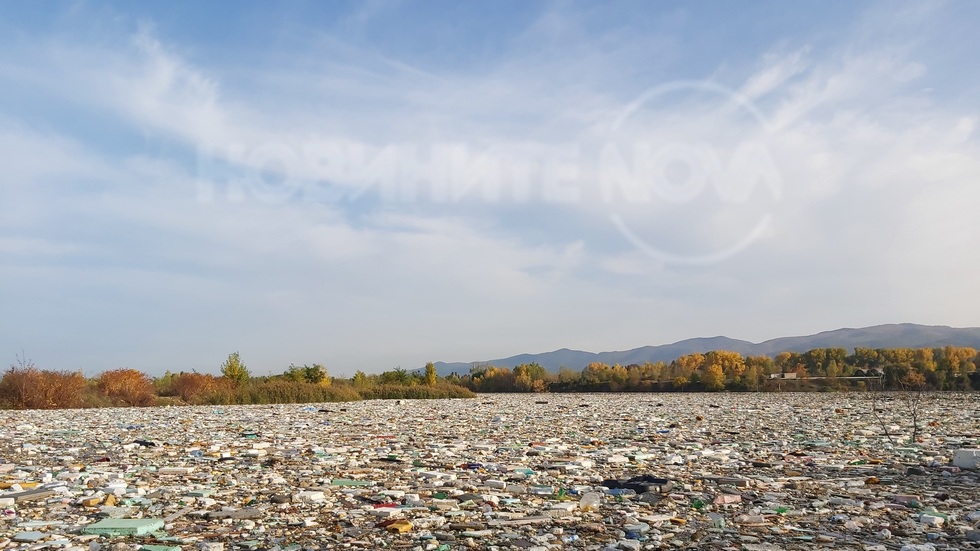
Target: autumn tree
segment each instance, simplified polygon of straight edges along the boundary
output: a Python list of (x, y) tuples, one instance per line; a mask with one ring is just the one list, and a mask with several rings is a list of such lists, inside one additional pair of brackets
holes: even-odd
[(248, 382), (250, 378), (250, 374), (245, 364), (241, 359), (237, 351), (230, 354), (225, 362), (221, 365), (221, 372), (222, 376), (238, 385), (243, 384)]
[(631, 385), (644, 381), (657, 381), (661, 378), (661, 374), (665, 371), (667, 366), (664, 362), (651, 362), (647, 361), (640, 365), (632, 364), (626, 367), (629, 372)]
[(149, 377), (140, 371), (133, 369), (117, 369), (104, 372), (98, 377), (97, 384), (100, 391), (114, 402), (129, 406), (149, 406), (155, 403), (154, 389), (153, 384)]
[(933, 350), (928, 348), (921, 348), (915, 350), (914, 354), (913, 365), (917, 370), (923, 373), (934, 372), (937, 367), (934, 357)]
[(725, 385), (725, 377), (721, 365), (717, 363), (713, 363), (702, 370), (700, 380), (706, 390), (713, 391), (723, 390)]
[(789, 373), (798, 372), (801, 368), (805, 368), (801, 354), (794, 352), (782, 352), (774, 358), (774, 363), (780, 373)]
[(759, 387), (763, 382), (765, 376), (757, 365), (753, 364), (747, 364), (747, 367), (742, 377), (742, 382), (745, 388), (751, 390), (759, 391)]
[(629, 378), (629, 372), (625, 367), (617, 363), (610, 368), (606, 377), (607, 381), (613, 382), (619, 385), (625, 384)]
[(331, 386), (331, 379), (325, 366), (321, 364), (315, 363), (310, 366), (304, 366), (304, 375), (307, 381), (308, 382), (324, 386)]
[(705, 355), (700, 353), (696, 353), (680, 356), (669, 365), (669, 377), (675, 380), (679, 377), (689, 381), (695, 373), (705, 365)]
[(471, 373), (471, 382), (473, 389), (479, 392), (502, 392), (513, 391), (515, 388), (515, 379), (513, 371), (507, 368), (492, 366), (481, 366), (481, 368)]
[(516, 376), (526, 376), (532, 380), (542, 380), (547, 378), (548, 374), (547, 370), (543, 367), (535, 362), (516, 365), (513, 371)]
[(836, 360), (831, 359), (827, 365), (825, 373), (828, 378), (835, 378), (841, 376), (841, 370)]
[(437, 371), (435, 366), (433, 362), (428, 362), (425, 366), (425, 384), (429, 386), (433, 386), (437, 383), (438, 377)]
[(362, 388), (367, 386), (371, 383), (368, 377), (362, 370), (357, 370), (351, 380), (352, 384), (357, 388)]
[(18, 364), (11, 365), (0, 380), (0, 402), (7, 407), (22, 409), (44, 409), (80, 407), (84, 405), (87, 382), (81, 372), (39, 370), (30, 360), (18, 357)]
[(608, 372), (610, 368), (609, 365), (601, 362), (590, 362), (583, 370), (580, 376), (583, 383), (588, 384), (595, 384), (606, 380)]
[(846, 365), (847, 353), (846, 349), (838, 347), (826, 348), (826, 359), (828, 367), (831, 362), (835, 362), (842, 373)]
[(210, 374), (202, 374), (194, 372), (188, 373), (182, 372), (172, 376), (170, 388), (166, 390), (166, 395), (178, 396), (182, 401), (191, 404), (198, 403), (210, 394), (230, 388), (234, 383), (231, 379), (223, 377), (216, 377)]
[(760, 356), (747, 356), (744, 358), (746, 369), (742, 377), (742, 382), (745, 388), (758, 391), (768, 378), (769, 375), (777, 371), (778, 369), (772, 359), (767, 356), (764, 355)]
[(707, 366), (715, 365), (720, 366), (725, 379), (739, 379), (745, 371), (746, 367), (745, 361), (741, 354), (731, 351), (713, 351), (706, 354), (704, 362)]
[(548, 387), (547, 381), (549, 377), (547, 370), (535, 362), (520, 364), (514, 367), (513, 372), (515, 379), (515, 390), (522, 392), (546, 392)]

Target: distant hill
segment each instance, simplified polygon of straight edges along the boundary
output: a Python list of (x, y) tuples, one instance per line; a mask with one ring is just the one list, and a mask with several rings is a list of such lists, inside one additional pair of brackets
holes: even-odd
[(687, 339), (675, 343), (655, 346), (646, 346), (629, 350), (595, 353), (564, 348), (556, 351), (536, 354), (522, 354), (505, 358), (471, 362), (436, 362), (437, 372), (443, 376), (455, 372), (462, 375), (469, 372), (474, 364), (489, 364), (511, 368), (522, 363), (536, 362), (550, 371), (556, 371), (563, 366), (578, 370), (593, 362), (627, 365), (646, 362), (671, 361), (682, 355), (715, 350), (726, 350), (738, 352), (744, 355), (775, 355), (785, 351), (802, 352), (816, 348), (839, 347), (851, 350), (856, 347), (885, 348), (907, 347), (911, 348), (938, 347), (949, 345), (980, 348), (980, 328), (959, 328), (910, 324), (887, 324), (861, 328), (845, 328), (804, 336), (782, 337), (756, 343), (720, 336), (716, 337)]

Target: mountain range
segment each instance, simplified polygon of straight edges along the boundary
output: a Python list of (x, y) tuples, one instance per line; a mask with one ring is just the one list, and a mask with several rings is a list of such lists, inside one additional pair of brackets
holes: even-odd
[(960, 328), (903, 323), (879, 325), (861, 328), (845, 328), (804, 336), (781, 337), (757, 343), (722, 336), (693, 338), (669, 344), (641, 347), (628, 350), (595, 353), (564, 348), (550, 352), (531, 354), (521, 354), (504, 358), (470, 362), (435, 362), (437, 370), (442, 377), (454, 372), (461, 375), (469, 372), (471, 367), (480, 363), (511, 368), (519, 364), (535, 362), (550, 371), (556, 372), (562, 366), (578, 370), (593, 362), (627, 365), (661, 361), (669, 362), (683, 355), (716, 350), (726, 350), (748, 355), (774, 355), (784, 352), (803, 352), (816, 348), (838, 347), (852, 350), (856, 347), (881, 348), (931, 348), (949, 345), (980, 348), (980, 328)]

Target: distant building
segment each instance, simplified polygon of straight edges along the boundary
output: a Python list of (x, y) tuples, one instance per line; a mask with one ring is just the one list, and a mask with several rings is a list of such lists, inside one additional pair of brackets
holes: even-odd
[(790, 373), (776, 373), (770, 374), (769, 379), (797, 379), (798, 375), (795, 371)]

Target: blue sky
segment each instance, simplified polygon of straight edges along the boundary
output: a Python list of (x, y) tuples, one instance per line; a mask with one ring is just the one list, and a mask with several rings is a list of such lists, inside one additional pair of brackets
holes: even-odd
[(291, 363), (324, 363), (334, 375), (422, 365), (427, 360), (469, 361), (568, 347), (602, 352), (718, 334), (751, 340), (891, 322), (978, 326), (980, 307), (975, 281), (980, 262), (978, 114), (980, 101), (976, 2), (785, 3), (355, 2), (124, 3), (0, 2), (0, 349), (12, 361), (23, 352), (42, 368), (99, 371), (116, 368), (213, 371), (236, 349), (255, 374), (279, 373)]

